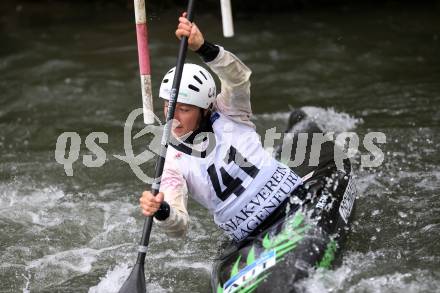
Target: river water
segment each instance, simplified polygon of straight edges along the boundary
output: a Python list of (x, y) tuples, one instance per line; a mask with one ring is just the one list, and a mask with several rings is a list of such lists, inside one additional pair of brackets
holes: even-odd
[[(147, 186), (134, 175), (129, 165), (113, 156), (124, 155), (123, 127), (128, 114), (141, 105), (135, 36), (131, 12), (122, 7), (55, 3), (50, 7), (26, 4), (7, 6), (1, 16), (0, 86), (0, 292), (117, 292), (134, 261), (143, 221), (137, 205), (139, 195)], [(198, 12), (197, 21), (209, 40), (221, 44), (238, 55), (252, 70), (252, 104), (259, 133), (274, 126), (281, 131), (290, 107), (303, 107), (329, 131), (353, 131), (362, 139), (369, 132), (384, 132), (387, 142), (380, 145), (384, 155), (383, 165), (373, 168), (362, 168), (359, 160), (364, 148), (354, 157), (359, 195), (352, 230), (342, 253), (342, 263), (330, 271), (319, 271), (299, 284), (297, 289), (306, 292), (433, 292), (440, 290), (440, 156), (438, 152), (440, 116), (440, 26), (439, 9), (428, 5), (395, 5), (314, 8), (290, 14), (264, 15), (243, 14), (236, 22), (236, 37), (223, 40), (218, 13)], [(187, 239), (170, 239), (157, 229), (153, 229), (146, 267), (149, 292), (208, 292), (211, 267), (223, 237), (206, 211), (190, 200), (191, 227)], [(162, 74), (175, 64), (178, 42), (172, 37), (177, 15), (174, 11), (156, 11), (149, 20), (154, 92), (157, 92)], [(73, 176), (69, 178), (55, 158), (55, 147), (58, 136), (65, 131), (78, 132), (82, 141), (79, 159), (73, 165)], [(107, 155), (104, 165), (98, 168), (88, 168), (82, 163), (83, 155), (89, 154), (84, 141), (91, 131), (108, 133), (108, 144), (101, 144)], [(141, 153), (152, 137), (146, 136), (134, 142), (134, 154)], [(155, 165), (152, 160), (141, 166), (151, 177)], [(197, 56), (189, 52), (189, 61), (199, 62)], [(144, 127), (139, 119), (134, 127), (137, 132)], [(156, 100), (156, 113), (160, 115), (160, 102)]]

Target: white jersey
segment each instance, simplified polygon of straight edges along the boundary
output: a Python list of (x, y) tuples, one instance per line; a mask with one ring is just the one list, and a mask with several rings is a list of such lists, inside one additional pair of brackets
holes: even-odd
[(188, 193), (214, 215), (215, 222), (232, 238), (238, 241), (246, 237), (277, 208), (294, 189), (301, 183), (301, 179), (286, 166), (275, 160), (262, 146), (254, 125), (250, 120), (252, 113), (250, 103), (250, 70), (234, 55), (220, 47), (220, 52), (214, 60), (207, 63), (221, 80), (221, 91), (214, 103), (214, 111), (212, 121), (213, 132), (204, 143), (189, 146), (182, 144), (168, 148), (160, 191), (165, 193), (165, 199), (170, 205), (170, 215), (165, 221), (154, 221), (170, 235), (179, 237), (186, 232), (188, 225), (187, 196)]
[(171, 145), (167, 159), (171, 158), (175, 161), (187, 184), (189, 192), (193, 198), (213, 213), (216, 224), (226, 232), (233, 240), (240, 241), (246, 237), (274, 211), (301, 182), (300, 178), (286, 166), (276, 160), (267, 152), (262, 147), (259, 136), (252, 127), (237, 123), (221, 113), (214, 112), (211, 118), (213, 133), (199, 134), (209, 139), (195, 146), (182, 143), (175, 146)]

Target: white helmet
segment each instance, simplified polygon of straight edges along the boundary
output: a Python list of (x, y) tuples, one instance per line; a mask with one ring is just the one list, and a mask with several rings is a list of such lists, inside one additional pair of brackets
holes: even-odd
[[(216, 88), (214, 79), (208, 71), (199, 65), (186, 63), (184, 65), (177, 102), (193, 105), (205, 109), (207, 109), (216, 98)], [(160, 86), (159, 97), (169, 101), (173, 81), (175, 73), (175, 67), (168, 71), (165, 75)]]

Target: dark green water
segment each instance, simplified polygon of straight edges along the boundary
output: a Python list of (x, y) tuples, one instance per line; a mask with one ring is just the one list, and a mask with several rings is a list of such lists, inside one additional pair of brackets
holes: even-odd
[[(24, 4), (5, 11), (1, 15), (0, 78), (0, 292), (116, 292), (135, 259), (135, 251), (143, 221), (137, 205), (139, 195), (146, 187), (133, 173), (127, 164), (112, 156), (123, 155), (123, 127), (128, 114), (141, 105), (135, 37), (131, 14), (123, 9), (108, 7), (98, 10), (87, 4), (65, 5), (56, 3), (50, 8)], [(219, 14), (198, 14), (197, 21), (208, 39), (221, 44), (238, 55), (252, 70), (252, 103), (259, 132), (274, 126), (282, 127), (290, 106), (307, 108), (329, 130), (356, 132), (361, 138), (370, 131), (384, 132), (388, 142), (381, 146), (386, 158), (381, 166), (369, 170), (359, 169), (359, 155), (355, 158), (359, 195), (354, 225), (343, 254), (343, 264), (331, 271), (320, 271), (297, 286), (305, 292), (433, 292), (440, 290), (440, 173), (438, 148), (440, 129), (440, 25), (439, 10), (427, 5), (368, 7), (314, 10), (282, 15), (253, 15), (236, 20), (236, 38), (226, 40), (222, 38)], [(190, 202), (191, 229), (185, 240), (168, 238), (157, 229), (153, 231), (146, 269), (151, 292), (208, 292), (211, 266), (222, 237), (207, 213), (194, 202)], [(174, 65), (178, 45), (173, 36), (176, 14), (172, 12), (157, 12), (149, 21), (154, 91), (164, 73)], [(77, 131), (82, 139), (80, 159), (73, 164), (74, 177), (67, 177), (62, 166), (55, 161), (55, 146), (58, 136), (65, 131)], [(102, 146), (107, 154), (107, 160), (101, 168), (87, 168), (82, 163), (82, 155), (89, 154), (84, 144), (85, 137), (92, 131), (107, 132), (110, 141)], [(135, 143), (135, 154), (141, 153), (150, 139), (144, 138)], [(153, 174), (153, 161), (142, 166), (149, 174)], [(189, 54), (190, 61), (198, 62), (198, 57)], [(160, 113), (160, 102), (156, 102), (156, 113)], [(138, 120), (136, 131), (144, 127)]]

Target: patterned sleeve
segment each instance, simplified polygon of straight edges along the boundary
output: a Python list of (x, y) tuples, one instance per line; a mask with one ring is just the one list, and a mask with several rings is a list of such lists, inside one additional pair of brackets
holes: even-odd
[(162, 221), (154, 219), (155, 223), (163, 229), (167, 235), (174, 237), (183, 237), (187, 232), (189, 224), (189, 218), (187, 208), (188, 191), (186, 182), (178, 167), (175, 163), (172, 154), (169, 149), (170, 157), (168, 154), (167, 156), (161, 181), (160, 191), (164, 193), (164, 199), (170, 206), (170, 214), (168, 218)]

